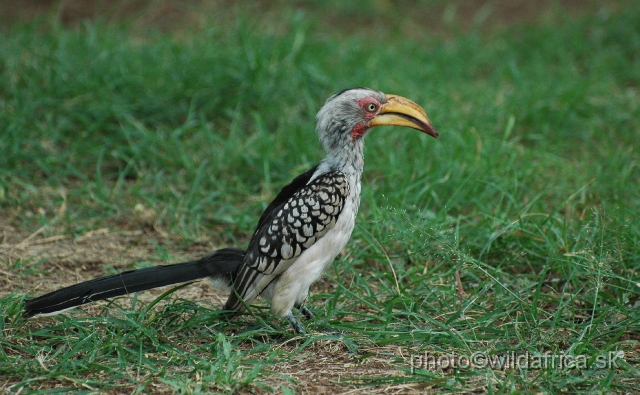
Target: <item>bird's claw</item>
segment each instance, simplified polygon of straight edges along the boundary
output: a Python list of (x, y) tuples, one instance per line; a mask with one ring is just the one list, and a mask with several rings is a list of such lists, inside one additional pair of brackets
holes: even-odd
[(300, 334), (301, 335), (308, 335), (307, 331), (302, 327), (292, 313), (291, 313), (286, 316), (286, 317), (292, 326), (296, 333)]

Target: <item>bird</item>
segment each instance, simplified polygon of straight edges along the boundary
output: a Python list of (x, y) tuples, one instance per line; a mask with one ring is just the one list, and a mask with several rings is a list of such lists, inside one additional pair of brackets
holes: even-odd
[(271, 313), (277, 317), (286, 318), (296, 333), (306, 335), (306, 331), (293, 314), (293, 308), (298, 309), (309, 320), (315, 316), (305, 305), (311, 286), (346, 245), (353, 231), (360, 202), (362, 176), (364, 164), (364, 139), (372, 128), (379, 126), (396, 126), (414, 128), (437, 139), (438, 135), (422, 107), (407, 98), (362, 87), (356, 87), (343, 90), (329, 97), (316, 115), (316, 133), (327, 156), (319, 163), (296, 177), (280, 191), (263, 212), (246, 249), (230, 247), (220, 249), (194, 261), (127, 271), (66, 287), (32, 299), (25, 299), (24, 314), (28, 317), (39, 315), (52, 315), (83, 304), (168, 285), (208, 278), (214, 287), (230, 292), (223, 310), (231, 313), (244, 312), (259, 296), (269, 302)]

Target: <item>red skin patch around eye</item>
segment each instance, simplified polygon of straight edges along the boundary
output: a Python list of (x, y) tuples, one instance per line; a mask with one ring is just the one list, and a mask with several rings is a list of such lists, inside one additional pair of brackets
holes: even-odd
[[(361, 138), (366, 132), (369, 128), (368, 121), (378, 114), (380, 106), (380, 102), (372, 97), (367, 97), (356, 102), (364, 111), (364, 116), (367, 121), (366, 123), (360, 123), (354, 126), (351, 132), (352, 140), (356, 140), (357, 138)], [(376, 110), (372, 112), (366, 110), (366, 107), (372, 103), (376, 105)]]

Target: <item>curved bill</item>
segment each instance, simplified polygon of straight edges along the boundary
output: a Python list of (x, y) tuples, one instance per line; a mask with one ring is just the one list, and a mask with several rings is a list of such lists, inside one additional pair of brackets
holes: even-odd
[(370, 126), (400, 126), (414, 128), (437, 138), (438, 134), (433, 127), (428, 117), (423, 109), (419, 105), (412, 101), (401, 96), (386, 94), (387, 101), (382, 105), (378, 114), (369, 123)]

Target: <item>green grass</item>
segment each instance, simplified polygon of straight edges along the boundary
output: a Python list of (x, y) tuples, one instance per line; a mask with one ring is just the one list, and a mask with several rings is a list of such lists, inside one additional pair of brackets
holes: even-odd
[[(513, 27), (495, 32), (468, 31), (444, 39), (426, 32), (406, 37), (398, 31), (322, 35), (311, 14), (284, 12), (282, 26), (267, 30), (244, 18), (169, 35), (151, 31), (135, 34), (121, 25), (96, 23), (69, 29), (49, 21), (6, 27), (0, 35), (0, 204), (2, 224), (28, 235), (44, 227), (39, 236), (82, 235), (105, 226), (119, 231), (152, 227), (139, 211), (151, 212), (153, 227), (170, 235), (148, 260), (163, 263), (205, 239), (213, 246), (245, 245), (262, 210), (282, 185), (323, 158), (314, 131), (314, 115), (328, 95), (343, 88), (360, 85), (406, 96), (425, 107), (441, 137), (437, 140), (404, 129), (377, 129), (367, 137), (362, 203), (356, 230), (345, 252), (327, 272), (326, 286), (315, 288), (309, 303), (318, 317), (307, 324), (313, 335), (295, 339), (287, 323), (274, 319), (261, 304), (251, 314), (229, 322), (212, 306), (165, 294), (152, 305), (121, 298), (94, 316), (66, 313), (52, 319), (21, 319), (20, 303), (39, 275), (55, 274), (56, 267), (0, 246), (0, 270), (15, 276), (0, 284), (0, 377), (17, 393), (118, 391), (193, 393), (306, 389), (309, 384), (281, 372), (285, 364), (307, 364), (329, 356), (353, 362), (336, 387), (416, 384), (426, 391), (512, 393), (634, 392), (640, 383), (640, 247), (640, 13), (634, 5), (618, 12), (606, 11), (571, 18), (561, 13), (552, 22)], [(514, 354), (586, 356), (588, 368), (420, 369), (411, 372), (410, 359), (427, 353), (431, 355)], [(363, 373), (357, 368), (385, 356), (394, 366), (387, 374)], [(596, 367), (597, 357), (623, 350), (617, 369)], [(457, 295), (455, 272), (460, 274), (466, 296)], [(321, 333), (323, 329), (346, 331), (343, 338)], [(339, 353), (324, 351), (327, 343), (339, 348)]]

